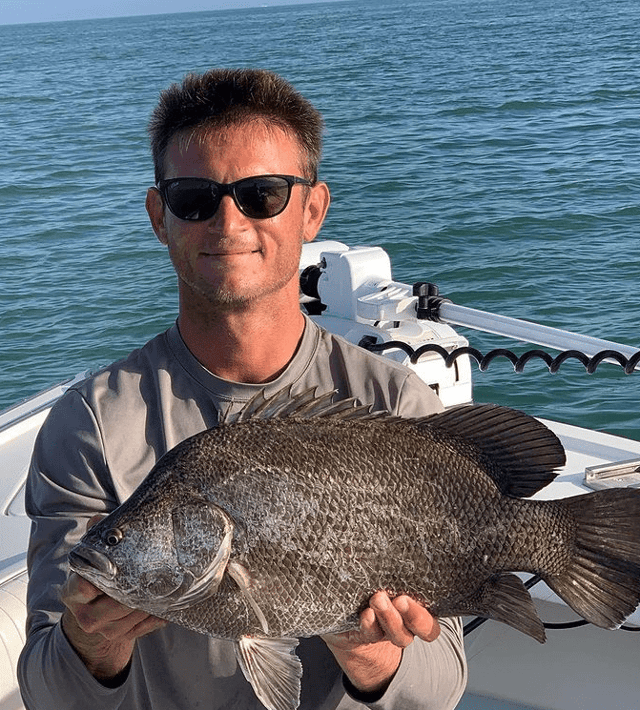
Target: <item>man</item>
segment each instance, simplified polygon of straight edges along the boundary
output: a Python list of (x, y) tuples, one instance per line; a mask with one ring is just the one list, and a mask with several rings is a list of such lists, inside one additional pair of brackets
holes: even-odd
[[(19, 677), (25, 704), (30, 710), (105, 708), (189, 709), (199, 707), (251, 710), (262, 707), (237, 666), (231, 643), (196, 634), (119, 604), (76, 575), (68, 575), (67, 554), (95, 515), (108, 512), (128, 497), (163, 453), (194, 433), (217, 424), (220, 412), (239, 408), (263, 387), (268, 395), (290, 385), (294, 393), (315, 385), (409, 417), (442, 409), (434, 393), (411, 372), (323, 332), (300, 312), (298, 300), (298, 266), (302, 242), (315, 239), (330, 203), (328, 187), (317, 179), (322, 123), (319, 113), (281, 78), (264, 71), (211, 71), (201, 76), (191, 76), (164, 92), (149, 125), (157, 184), (147, 192), (147, 210), (157, 238), (166, 245), (179, 281), (179, 313), (177, 324), (122, 360), (67, 393), (54, 408), (36, 443), (27, 490), (27, 510), (34, 521), (29, 556), (30, 573), (28, 639), (20, 661)], [(404, 596), (392, 600), (382, 591), (373, 596), (357, 630), (321, 639), (303, 639), (297, 651), (303, 662), (301, 708), (449, 708), (454, 707), (463, 690), (466, 671), (458, 619), (437, 621), (417, 602)]]

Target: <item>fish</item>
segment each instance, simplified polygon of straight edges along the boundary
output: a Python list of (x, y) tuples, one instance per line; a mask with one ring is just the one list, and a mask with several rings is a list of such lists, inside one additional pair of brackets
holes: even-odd
[(117, 601), (204, 634), (233, 641), (239, 666), (267, 710), (295, 710), (299, 705), (302, 668), (295, 651), (299, 638), (347, 631), (359, 626), (359, 616), (376, 590), (386, 590), (391, 596), (406, 594), (422, 603), (435, 617), (474, 615), (503, 622), (543, 643), (545, 628), (517, 571), (537, 575), (585, 620), (604, 628), (618, 628), (640, 602), (640, 491), (625, 489), (598, 491), (556, 501), (530, 498), (553, 481), (566, 459), (562, 443), (545, 425), (527, 414), (495, 404), (469, 404), (423, 418), (404, 419), (349, 400), (332, 401), (333, 394), (310, 390), (294, 395), (284, 390), (268, 398), (261, 393), (235, 416), (223, 416), (219, 425), (188, 438), (163, 455), (130, 497), (87, 532), (69, 555), (70, 568)]

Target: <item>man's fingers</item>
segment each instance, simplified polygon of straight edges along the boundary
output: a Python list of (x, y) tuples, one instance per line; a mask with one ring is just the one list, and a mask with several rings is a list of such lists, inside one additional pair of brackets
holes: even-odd
[(392, 600), (383, 592), (377, 592), (370, 600), (370, 609), (374, 612), (377, 623), (382, 631), (385, 638), (401, 648), (407, 647), (413, 640), (415, 635), (423, 640), (429, 642), (433, 641), (439, 636), (440, 628), (436, 619), (418, 602), (405, 595), (400, 596)]
[(61, 596), (63, 603), (67, 606), (75, 604), (87, 604), (99, 597), (104, 593), (87, 580), (74, 572), (71, 572), (62, 590)]
[[(112, 638), (115, 634), (114, 627), (121, 627), (123, 635), (128, 633), (129, 629), (144, 618), (145, 614), (137, 611), (139, 618), (129, 618), (134, 612), (104, 594), (88, 603), (66, 604), (75, 617), (80, 628), (87, 633), (99, 633), (106, 638)], [(124, 624), (122, 622), (127, 619)]]
[(125, 639), (133, 640), (167, 625), (166, 621), (150, 615), (143, 611), (131, 609), (110, 598), (105, 594), (86, 604), (67, 605), (73, 615), (79, 628), (87, 634), (98, 634), (108, 640)]
[(393, 600), (392, 604), (399, 612), (403, 620), (404, 626), (408, 629), (416, 636), (427, 642), (431, 642), (438, 638), (440, 632), (440, 628), (436, 618), (431, 615), (423, 606), (416, 601), (405, 595), (401, 595)]
[(382, 592), (378, 592), (371, 597), (370, 604), (370, 608), (374, 611), (377, 622), (384, 633), (384, 638), (400, 648), (405, 648), (413, 641), (414, 635), (405, 625), (403, 618), (398, 609), (394, 606), (386, 593)]
[(75, 618), (79, 628), (86, 633), (98, 633), (108, 639), (112, 639), (124, 636), (134, 638), (166, 625), (165, 622), (142, 611), (132, 609), (121, 604), (102, 592), (89, 582), (75, 573), (71, 573), (62, 593), (62, 601)]
[(144, 611), (133, 610), (123, 616), (114, 620), (110, 623), (105, 624), (101, 627), (100, 634), (110, 641), (121, 639), (127, 639), (131, 641), (148, 634), (157, 629), (166, 626), (167, 622), (149, 615)]
[(378, 622), (376, 614), (372, 608), (368, 607), (360, 614), (360, 623), (359, 634), (361, 643), (375, 643), (383, 639), (385, 634)]
[(360, 624), (358, 629), (344, 633), (325, 636), (325, 640), (334, 651), (353, 649), (359, 646), (373, 644), (384, 641), (388, 642), (399, 648), (403, 649), (410, 645), (416, 636), (427, 642), (433, 641), (440, 635), (440, 628), (436, 619), (420, 603), (404, 594), (391, 600), (386, 592), (378, 591), (371, 598), (368, 606), (360, 615)]
[(137, 639), (147, 635), (159, 629), (164, 628), (170, 623), (165, 620), (154, 616), (147, 615), (140, 622), (135, 624), (131, 629), (128, 634), (131, 639)]

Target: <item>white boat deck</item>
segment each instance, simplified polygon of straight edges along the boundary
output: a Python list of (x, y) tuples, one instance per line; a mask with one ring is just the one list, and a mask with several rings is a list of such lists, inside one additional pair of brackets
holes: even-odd
[[(637, 671), (640, 648), (640, 634), (622, 630), (608, 631), (590, 625), (568, 630), (547, 630), (547, 643), (541, 644), (503, 624), (488, 622), (467, 636), (465, 643), (469, 667), (468, 690), (459, 706), (458, 710), (603, 710), (607, 708), (618, 710), (635, 710), (640, 707), (640, 685)], [(546, 424), (560, 437), (567, 451), (567, 464), (554, 483), (535, 496), (541, 499), (568, 497), (587, 490), (583, 484), (585, 468), (633, 459), (640, 459), (640, 442), (545, 420)], [(540, 583), (530, 590), (543, 621), (556, 623), (580, 620), (546, 585)], [(636, 611), (627, 621), (628, 625), (640, 625), (640, 611)]]

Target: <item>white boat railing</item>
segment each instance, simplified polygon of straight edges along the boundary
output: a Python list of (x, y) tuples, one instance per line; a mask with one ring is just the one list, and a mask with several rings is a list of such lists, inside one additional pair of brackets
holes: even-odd
[[(486, 312), (448, 302), (443, 300), (439, 307), (439, 316), (441, 321), (450, 324), (469, 328), (554, 349), (559, 351), (576, 350), (592, 358), (602, 353), (613, 352), (618, 353), (631, 362), (634, 370), (640, 370), (640, 350), (635, 347), (606, 340), (514, 318)], [(614, 364), (623, 364), (611, 357), (603, 357), (603, 361)]]
[(390, 260), (385, 251), (378, 247), (348, 247), (340, 242), (327, 241), (304, 245), (301, 272), (309, 288), (303, 290), (305, 298), (316, 298), (323, 306), (327, 315), (360, 322), (379, 323), (390, 322), (401, 323), (431, 320), (453, 326), (465, 327), (519, 341), (550, 348), (580, 359), (591, 372), (601, 361), (622, 366), (627, 373), (640, 369), (640, 348), (510, 317), (458, 305), (439, 295), (436, 286), (425, 282), (409, 285), (392, 280)]

